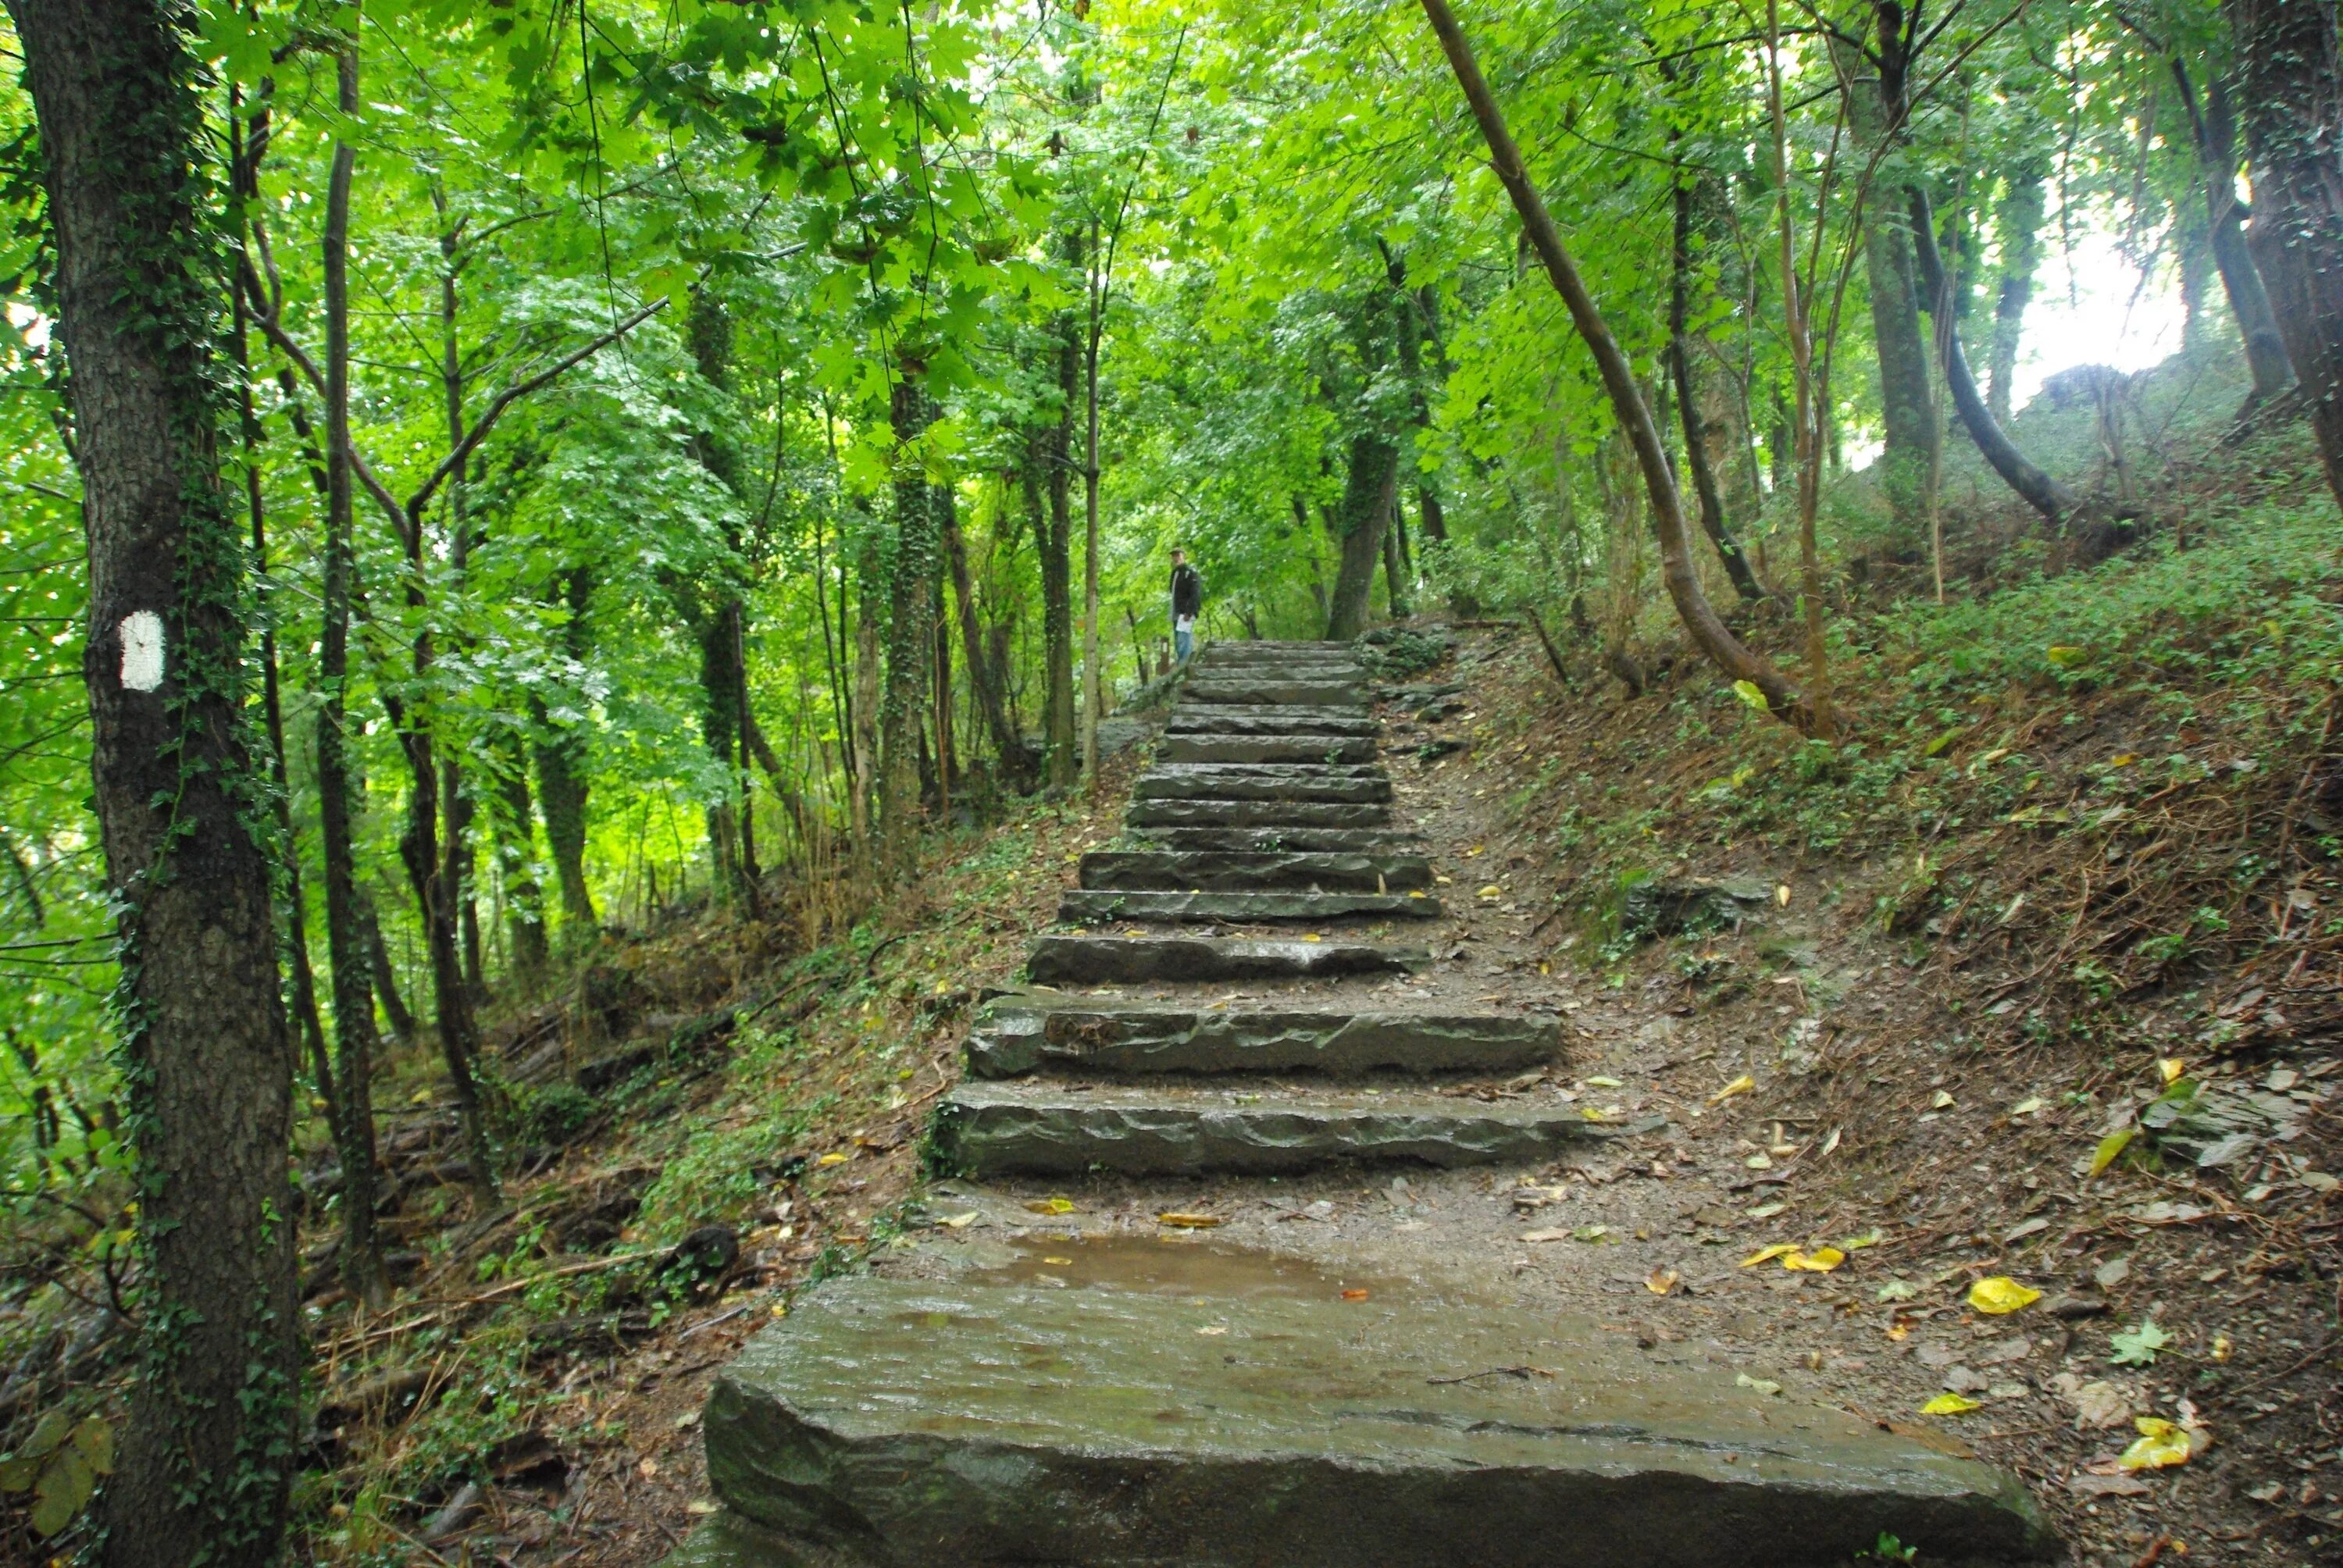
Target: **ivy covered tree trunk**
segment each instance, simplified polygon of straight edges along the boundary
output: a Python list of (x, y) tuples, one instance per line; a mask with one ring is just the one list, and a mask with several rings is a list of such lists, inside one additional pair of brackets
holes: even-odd
[(957, 603), (964, 662), (977, 706), (994, 747), (1003, 778), (1013, 789), (1030, 789), (1033, 763), (1008, 713), (1000, 665), (987, 657), (965, 541), (950, 487), (939, 487), (936, 496), (944, 546)]
[(141, 1362), (106, 1500), (100, 1559), (111, 1568), (176, 1568), (198, 1561), (256, 1564), (274, 1558), (299, 1444), (295, 1241), (287, 1159), (296, 1055), (280, 1000), (266, 788), (247, 731), (244, 662), (248, 638), (245, 546), (218, 469), (217, 434), (228, 412), (214, 367), (222, 276), (210, 216), (199, 209), (207, 135), (197, 94), (193, 8), (143, 0), (9, 0), (39, 130), (86, 528), (90, 623), (84, 664), (92, 716), (95, 800), (121, 947), (117, 1024), (126, 1132), (137, 1184)]
[[(748, 800), (741, 759), (747, 681), (744, 659), (747, 610), (737, 583), (714, 584), (714, 605), (698, 608), (694, 629), (700, 654), (700, 716), (703, 744), (724, 779), (719, 795), (707, 806), (707, 828), (717, 889), (720, 899), (755, 912), (757, 899), (744, 833)], [(719, 392), (730, 392), (734, 327), (723, 301), (704, 285), (693, 291), (686, 332), (699, 375)], [(740, 459), (726, 432), (712, 429), (695, 433), (691, 445), (702, 466), (737, 500), (742, 493)], [(735, 528), (727, 538), (736, 555), (742, 544)]]
[(890, 415), (898, 449), (893, 491), (896, 537), (890, 584), (884, 696), (880, 705), (880, 828), (882, 862), (890, 875), (904, 875), (914, 866), (922, 819), (919, 744), (926, 724), (933, 648), (937, 545), (932, 494), (916, 446), (932, 417), (932, 407), (920, 380), (905, 376), (893, 388)]
[(2301, 385), (2331, 489), (2343, 498), (2343, 61), (2338, 61), (2338, 18), (2333, 0), (2226, 0), (2234, 33), (2255, 198), (2249, 242), (2291, 365)]
[(1330, 520), (1340, 551), (1336, 578), (1328, 610), (1325, 636), (1329, 640), (1348, 641), (1365, 631), (1373, 580), (1394, 496), (1398, 458), (1397, 447), (1382, 432), (1370, 430), (1354, 436), (1350, 444), (1343, 494)]

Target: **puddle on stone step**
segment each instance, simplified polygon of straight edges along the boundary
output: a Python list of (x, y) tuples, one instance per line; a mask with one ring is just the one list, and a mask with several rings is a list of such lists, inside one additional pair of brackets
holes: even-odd
[(1014, 1261), (970, 1271), (970, 1284), (1038, 1284), (1181, 1297), (1359, 1301), (1416, 1297), (1425, 1294), (1423, 1283), (1390, 1274), (1336, 1269), (1304, 1257), (1208, 1241), (1122, 1235), (1078, 1238), (1047, 1234), (1017, 1238), (1010, 1243)]

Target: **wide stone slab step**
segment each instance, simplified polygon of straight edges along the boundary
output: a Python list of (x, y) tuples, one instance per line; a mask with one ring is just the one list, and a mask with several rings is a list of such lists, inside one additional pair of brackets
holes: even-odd
[(1071, 986), (1117, 982), (1245, 980), (1324, 976), (1413, 972), (1431, 967), (1429, 950), (1353, 942), (1208, 938), (1171, 935), (1142, 938), (1111, 937), (1052, 933), (1038, 937), (1030, 950), (1025, 972), (1036, 985)]
[(1363, 685), (1349, 681), (1282, 678), (1274, 676), (1209, 678), (1200, 675), (1183, 683), (1179, 700), (1182, 706), (1196, 704), (1225, 704), (1256, 706), (1292, 705), (1363, 709), (1368, 696)]
[(1215, 892), (1071, 890), (1062, 895), (1057, 918), (1064, 923), (1097, 925), (1118, 921), (1214, 923), (1316, 922), (1349, 919), (1433, 919), (1443, 915), (1442, 901), (1420, 890), (1409, 893), (1286, 891)]
[(965, 1050), (971, 1076), (990, 1079), (1017, 1077), (1041, 1070), (1114, 1076), (1168, 1073), (1316, 1072), (1338, 1075), (1393, 1071), (1423, 1074), (1503, 1072), (1554, 1060), (1563, 1053), (1560, 1022), (1520, 1016), (1233, 1006), (1224, 1010), (1164, 1004), (1110, 1004), (1089, 999), (1027, 993), (994, 999), (980, 1010)]
[(1097, 890), (1241, 891), (1290, 890), (1326, 891), (1397, 892), (1433, 887), (1430, 861), (1422, 855), (1109, 850), (1086, 853), (1080, 863), (1080, 888)]
[(1657, 1130), (1663, 1118), (1617, 1124), (1590, 1123), (1577, 1106), (1523, 1101), (1481, 1101), (1419, 1093), (1180, 1086), (1157, 1082), (1136, 1088), (1105, 1085), (1081, 1091), (1052, 1079), (1012, 1083), (963, 1082), (943, 1101), (932, 1131), (943, 1163), (970, 1176), (1020, 1173), (1069, 1175), (1101, 1169), (1128, 1175), (1278, 1174), (1347, 1161), (1411, 1161), (1445, 1167), (1499, 1163), (1536, 1164), (1581, 1141)]
[(1216, 799), (1156, 800), (1140, 799), (1126, 811), (1125, 825), (1134, 829), (1199, 827), (1212, 828), (1384, 828), (1392, 821), (1388, 806), (1379, 803), (1298, 800), (1247, 800)]
[(1174, 709), (1166, 722), (1166, 736), (1207, 735), (1217, 737), (1319, 735), (1374, 738), (1381, 733), (1379, 720), (1351, 709), (1264, 706), (1216, 707), (1209, 705), (1191, 709)]
[(1131, 1568), (1759, 1568), (1848, 1563), (1890, 1534), (1930, 1563), (2046, 1557), (2059, 1547), (2015, 1478), (1832, 1409), (1737, 1388), (1731, 1366), (1664, 1367), (1590, 1324), (1487, 1294), (1432, 1291), (1227, 1248), (1169, 1247), (1150, 1238), (996, 1248), (994, 1267), (962, 1266), (936, 1280), (867, 1275), (831, 1279), (757, 1336), (714, 1384), (703, 1419), (709, 1483), (725, 1506), (669, 1568), (1005, 1568), (1011, 1564)]
[(1412, 829), (1394, 828), (1342, 828), (1322, 829), (1286, 827), (1243, 828), (1158, 827), (1130, 830), (1131, 839), (1176, 850), (1226, 850), (1256, 852), (1370, 853), (1419, 850), (1423, 845), (1422, 835)]
[(1258, 737), (1182, 733), (1166, 735), (1159, 747), (1159, 757), (1166, 762), (1195, 764), (1331, 763), (1371, 763), (1378, 754), (1376, 741), (1373, 736), (1276, 736)]
[(1269, 800), (1383, 802), (1393, 799), (1391, 779), (1372, 764), (1299, 765), (1174, 764), (1156, 767), (1133, 782), (1133, 800)]

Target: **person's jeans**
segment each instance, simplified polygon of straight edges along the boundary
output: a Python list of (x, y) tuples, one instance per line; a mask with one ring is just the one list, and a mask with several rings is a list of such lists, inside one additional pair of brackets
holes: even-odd
[(1192, 658), (1194, 650), (1194, 638), (1191, 627), (1175, 622), (1174, 632), (1174, 643), (1175, 656), (1178, 662), (1183, 664)]

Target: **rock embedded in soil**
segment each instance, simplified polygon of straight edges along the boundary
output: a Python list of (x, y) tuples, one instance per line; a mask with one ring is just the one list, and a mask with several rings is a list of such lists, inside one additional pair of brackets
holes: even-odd
[(1487, 1103), (1421, 1092), (1373, 1093), (1359, 1089), (1310, 1091), (1155, 1085), (1135, 1090), (1105, 1086), (1087, 1091), (1051, 1081), (964, 1084), (946, 1099), (933, 1134), (942, 1162), (972, 1176), (1016, 1173), (1079, 1174), (1097, 1168), (1128, 1175), (1287, 1173), (1338, 1162), (1403, 1161), (1444, 1167), (1506, 1162), (1535, 1164), (1579, 1143), (1648, 1132), (1665, 1124), (1656, 1116), (1620, 1124), (1594, 1124), (1575, 1106), (1513, 1101)]
[(1222, 1010), (1150, 1004), (1110, 1006), (1088, 1000), (1029, 994), (995, 999), (981, 1010), (967, 1046), (970, 1073), (980, 1078), (1011, 1077), (1051, 1067), (1106, 1075), (1308, 1071), (1353, 1075), (1382, 1070), (1420, 1073), (1505, 1073), (1554, 1060), (1562, 1055), (1561, 1030), (1556, 1021), (1502, 1015), (1391, 1011), (1346, 1012), (1299, 1008), (1231, 1007)]
[(1028, 978), (1041, 985), (1072, 985), (1151, 980), (1203, 981), (1413, 972), (1429, 968), (1433, 960), (1426, 950), (1392, 948), (1355, 942), (1215, 939), (1170, 936), (1141, 939), (1049, 934), (1035, 940), (1027, 963)]
[[(676, 1563), (697, 1568), (771, 1568), (818, 1562), (925, 1568), (1044, 1563), (1146, 1568), (1683, 1568), (1844, 1563), (1890, 1533), (1931, 1562), (2046, 1556), (2056, 1545), (2015, 1481), (1833, 1410), (1752, 1395), (1721, 1369), (1681, 1373), (1646, 1362), (1609, 1335), (1503, 1300), (1385, 1285), (1357, 1302), (1302, 1273), (1282, 1290), (1223, 1286), (1212, 1270), (1194, 1282), (1116, 1288), (1086, 1281), (1081, 1248), (1047, 1282), (1030, 1267), (940, 1280), (835, 1279), (758, 1338), (718, 1382), (704, 1418), (710, 1483), (731, 1513)], [(1203, 1249), (1177, 1249), (1202, 1271)]]

